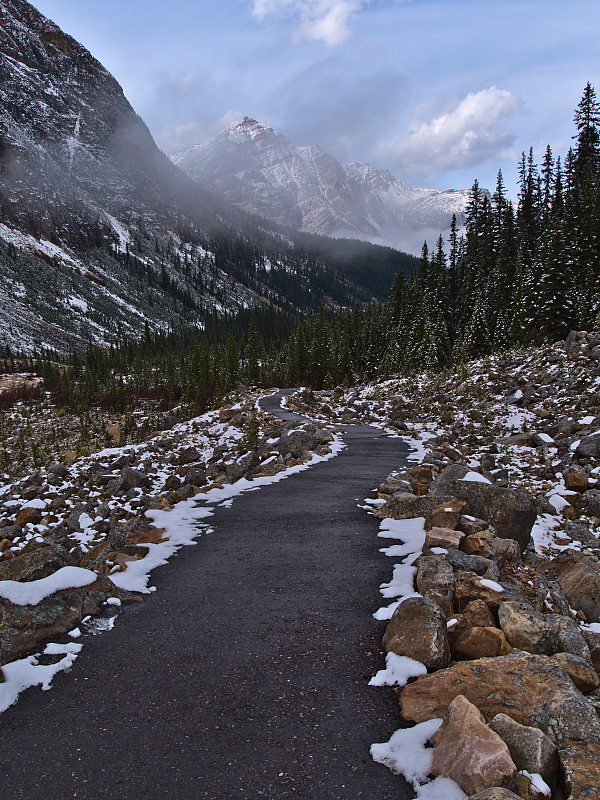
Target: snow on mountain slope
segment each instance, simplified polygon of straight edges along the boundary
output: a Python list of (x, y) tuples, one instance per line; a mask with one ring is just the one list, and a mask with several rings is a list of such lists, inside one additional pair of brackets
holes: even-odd
[(364, 163), (341, 164), (317, 146), (296, 147), (281, 133), (248, 117), (242, 117), (211, 139), (171, 156), (172, 161), (186, 172), (200, 185), (223, 195), (227, 201), (282, 225), (324, 235), (345, 235), (398, 245), (403, 233), (427, 229), (442, 231), (449, 228), (454, 213), (461, 222), (468, 199), (467, 190), (445, 191), (415, 187), (397, 179), (388, 172)]

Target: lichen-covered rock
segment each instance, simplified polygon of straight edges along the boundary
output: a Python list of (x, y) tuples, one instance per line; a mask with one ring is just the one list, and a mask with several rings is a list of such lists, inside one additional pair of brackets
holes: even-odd
[(0, 564), (0, 580), (9, 580), (27, 582), (47, 577), (62, 567), (76, 565), (73, 557), (64, 547), (54, 544), (43, 544), (39, 548), (17, 556), (10, 560)]
[(432, 601), (425, 598), (408, 598), (398, 606), (388, 624), (383, 639), (383, 646), (386, 651), (409, 657), (424, 664), (429, 670), (437, 670), (450, 664), (450, 650), (446, 633), (446, 620), (439, 606)]
[(568, 740), (561, 743), (559, 747), (559, 761), (565, 776), (567, 785), (570, 793), (567, 800), (597, 800), (600, 783), (600, 745), (597, 740), (585, 742)]
[(567, 739), (581, 742), (600, 741), (600, 721), (591, 705), (575, 687), (571, 680), (551, 657), (516, 652), (505, 656), (460, 662), (430, 675), (420, 677), (401, 691), (400, 700), (402, 714), (408, 720), (416, 722), (444, 716), (451, 701), (459, 694), (464, 694), (483, 714), (488, 721), (500, 713), (509, 713), (512, 718), (524, 725), (535, 725), (559, 742)]
[(502, 602), (498, 609), (498, 619), (509, 643), (514, 647), (527, 652), (548, 655), (556, 652), (558, 645), (558, 635), (557, 626), (552, 616), (542, 614), (526, 603), (515, 601)]
[(486, 726), (483, 716), (476, 707), (460, 694), (450, 703), (442, 726), (433, 738), (434, 748), (431, 775), (448, 777), (456, 782), (463, 790), (469, 794), (501, 784), (506, 779), (514, 775), (516, 768), (506, 744), (495, 732)]
[(468, 800), (523, 800), (517, 795), (507, 789), (499, 787), (495, 787), (479, 792), (473, 795), (469, 796)]
[(16, 660), (47, 638), (69, 631), (79, 623), (85, 616), (96, 613), (109, 596), (119, 596), (119, 591), (108, 578), (100, 576), (93, 584), (77, 589), (66, 589), (50, 595), (34, 606), (26, 606), (16, 605), (6, 600), (0, 602), (0, 665)]
[(532, 774), (539, 773), (548, 784), (553, 785), (556, 778), (558, 764), (557, 747), (538, 727), (522, 725), (507, 715), (502, 713), (495, 716), (489, 723), (489, 727), (499, 735), (508, 746), (512, 758), (518, 770), (525, 770)]

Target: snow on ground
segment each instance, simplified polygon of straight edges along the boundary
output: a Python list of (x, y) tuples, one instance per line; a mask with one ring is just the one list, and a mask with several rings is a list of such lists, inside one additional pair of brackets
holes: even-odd
[[(338, 455), (346, 446), (340, 435), (335, 435), (329, 446), (331, 453), (321, 456), (315, 455), (308, 461), (291, 467), (273, 476), (258, 477), (251, 480), (243, 478), (232, 484), (227, 484), (178, 503), (170, 511), (148, 510), (146, 514), (156, 527), (166, 529), (160, 544), (144, 543), (147, 553), (143, 558), (127, 562), (125, 569), (109, 576), (114, 585), (125, 590), (148, 593), (156, 589), (148, 584), (152, 570), (166, 563), (183, 546), (194, 545), (197, 536), (215, 532), (205, 521), (214, 514), (214, 506), (229, 508), (237, 496), (278, 482)], [(24, 689), (40, 685), (45, 690), (50, 688), (53, 677), (59, 672), (69, 670), (84, 645), (49, 643), (41, 655), (64, 655), (56, 664), (39, 664), (40, 653), (2, 666), (5, 681), (0, 684), (0, 713), (14, 703)], [(178, 451), (194, 445), (206, 461), (212, 455), (217, 442), (232, 450), (244, 433), (220, 421), (218, 412), (214, 411), (178, 425), (156, 438), (176, 437)], [(76, 567), (64, 567), (49, 577), (30, 582), (0, 581), (0, 596), (20, 605), (36, 604), (57, 590), (87, 586), (98, 578), (94, 571)], [(56, 490), (65, 491), (74, 479), (88, 468), (92, 462), (118, 458), (124, 455), (145, 452), (149, 445), (145, 442), (138, 445), (106, 448), (74, 463), (70, 470), (70, 477)], [(112, 629), (116, 620), (116, 612), (108, 615), (82, 620), (84, 634), (96, 634)], [(92, 541), (92, 518), (83, 514), (83, 532), (74, 534), (84, 552)], [(158, 492), (167, 477), (167, 471), (156, 469), (149, 492)], [(45, 533), (46, 527), (39, 525), (32, 528), (15, 547), (16, 552), (37, 534)], [(120, 606), (120, 601), (110, 597), (105, 606)], [(28, 503), (15, 503), (19, 507), (40, 505), (36, 500)], [(70, 634), (79, 637), (82, 632), (78, 627)], [(118, 502), (126, 509), (132, 511), (130, 503)]]
[(384, 598), (395, 598), (394, 602), (377, 610), (373, 616), (378, 620), (389, 620), (401, 602), (409, 597), (421, 596), (414, 589), (414, 579), (418, 569), (412, 565), (421, 553), (425, 542), (424, 518), (417, 518), (398, 520), (388, 518), (381, 521), (378, 537), (402, 540), (403, 544), (394, 544), (380, 550), (388, 556), (396, 558), (400, 557), (402, 560), (394, 565), (391, 581), (380, 586), (380, 592)]

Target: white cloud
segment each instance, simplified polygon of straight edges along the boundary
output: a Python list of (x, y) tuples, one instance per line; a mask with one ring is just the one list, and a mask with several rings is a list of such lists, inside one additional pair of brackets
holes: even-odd
[(349, 24), (352, 19), (370, 0), (253, 0), (253, 15), (261, 21), (269, 16), (292, 17), (298, 22), (297, 37), (324, 41), (328, 46), (335, 46), (344, 42), (350, 35)]
[(500, 156), (508, 150), (516, 137), (504, 127), (503, 120), (520, 113), (522, 106), (520, 99), (508, 91), (493, 87), (469, 94), (450, 111), (411, 126), (405, 135), (395, 140), (379, 140), (376, 150), (378, 156), (393, 160), (404, 175), (417, 175), (430, 176), (439, 171), (469, 168), (490, 158)]

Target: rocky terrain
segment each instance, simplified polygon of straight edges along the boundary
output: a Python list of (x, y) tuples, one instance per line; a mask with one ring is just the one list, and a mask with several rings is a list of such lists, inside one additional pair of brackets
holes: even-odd
[[(388, 743), (372, 746), (372, 756), (412, 781), (419, 797), (507, 800), (514, 798), (597, 798), (600, 774), (600, 489), (600, 333), (572, 332), (564, 344), (515, 352), (466, 364), (450, 374), (423, 375), (332, 393), (302, 391), (287, 402), (293, 408), (326, 420), (370, 422), (416, 443), (416, 466), (390, 475), (378, 488), (378, 499), (369, 503), (381, 523), (380, 536), (404, 542), (387, 548), (387, 554), (397, 558), (391, 582), (380, 587), (384, 597), (394, 599), (374, 616), (389, 620), (383, 641), (387, 667), (372, 680), (375, 685), (396, 685), (403, 726)], [(417, 740), (423, 747), (418, 765), (408, 762), (402, 751)]]
[[(239, 492), (240, 482), (271, 478), (289, 469), (329, 455), (334, 436), (325, 426), (284, 422), (255, 408), (257, 394), (247, 393), (238, 404), (179, 423), (175, 412), (161, 416), (159, 428), (135, 443), (101, 449), (85, 457), (75, 457), (64, 463), (53, 461), (23, 478), (0, 485), (0, 665), (55, 665), (65, 654), (64, 646), (54, 645), (56, 652), (23, 658), (45, 640), (67, 632), (78, 634), (94, 614), (110, 612), (122, 602), (140, 600), (147, 587), (149, 571), (162, 563), (203, 528), (188, 510), (195, 505), (193, 498), (215, 504)], [(189, 521), (184, 539), (175, 528), (182, 519)], [(173, 519), (172, 528), (163, 520)]]
[(453, 213), (462, 222), (469, 195), (467, 190), (444, 191), (413, 186), (396, 178), (386, 170), (377, 169), (366, 163), (341, 164), (318, 146), (296, 147), (282, 133), (247, 117), (243, 117), (209, 140), (171, 156), (172, 161), (204, 188), (218, 193), (232, 204), (284, 226), (322, 235), (361, 238), (407, 249), (416, 242), (419, 253), (425, 233), (417, 240), (414, 231), (425, 231), (434, 240), (439, 232), (449, 229)]

